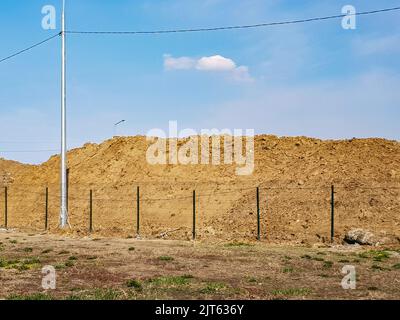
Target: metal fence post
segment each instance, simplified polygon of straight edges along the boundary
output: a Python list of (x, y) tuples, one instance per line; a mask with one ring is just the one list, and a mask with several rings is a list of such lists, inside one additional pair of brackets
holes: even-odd
[(48, 187), (46, 187), (45, 196), (45, 231), (49, 230), (48, 229)]
[(192, 227), (193, 240), (196, 240), (196, 191), (193, 191), (193, 229)]
[(261, 239), (261, 233), (260, 216), (260, 191), (258, 186), (256, 191), (257, 201), (257, 240), (260, 241)]
[(335, 230), (334, 231), (335, 223), (335, 188), (333, 184), (331, 187), (331, 240), (332, 244), (334, 242)]
[(139, 238), (140, 234), (140, 188), (138, 185), (137, 190), (136, 198), (137, 204), (137, 219), (136, 223), (137, 229), (137, 235)]
[(89, 230), (91, 234), (93, 231), (93, 192), (94, 191), (90, 190), (90, 204), (89, 215), (90, 213), (89, 222)]
[(69, 178), (70, 170), (71, 169), (67, 168), (66, 173), (66, 195), (67, 195), (66, 199), (66, 203), (67, 213), (69, 210)]
[(5, 187), (5, 229), (8, 229), (8, 187)]

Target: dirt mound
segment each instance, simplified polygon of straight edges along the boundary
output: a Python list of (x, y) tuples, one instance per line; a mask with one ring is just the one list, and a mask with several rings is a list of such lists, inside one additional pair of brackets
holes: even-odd
[[(136, 234), (136, 188), (140, 185), (141, 235), (150, 238), (163, 234), (171, 238), (190, 238), (192, 229), (192, 192), (196, 189), (197, 227), (199, 239), (255, 239), (257, 228), (256, 187), (260, 186), (262, 237), (272, 241), (326, 241), (330, 231), (330, 190), (332, 183), (336, 189), (336, 235), (340, 240), (351, 228), (363, 228), (376, 232), (386, 232), (400, 237), (400, 142), (381, 139), (355, 139), (343, 141), (325, 141), (303, 137), (296, 137), (256, 136), (255, 141), (255, 169), (253, 174), (248, 176), (236, 176), (236, 165), (150, 165), (146, 160), (146, 152), (150, 144), (145, 137), (114, 138), (101, 144), (89, 144), (69, 152), (68, 157), (70, 171), (69, 204), (70, 221), (75, 234), (87, 234), (89, 215), (89, 189), (94, 190), (93, 217), (95, 231), (102, 235), (125, 236)], [(0, 159), (0, 186), (8, 185), (9, 226), (25, 229), (44, 229), (45, 189), (49, 189), (49, 222), (51, 230), (57, 230), (59, 210), (59, 157), (55, 156), (40, 166), (25, 165)], [(3, 209), (4, 196), (0, 197), (0, 205)], [(0, 224), (5, 223), (2, 214)]]

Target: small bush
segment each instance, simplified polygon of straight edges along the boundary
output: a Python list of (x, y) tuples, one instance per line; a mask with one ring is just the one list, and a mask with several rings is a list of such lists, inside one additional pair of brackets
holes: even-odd
[(18, 300), (35, 301), (39, 301), (41, 300), (46, 301), (53, 300), (53, 299), (50, 295), (42, 293), (34, 293), (36, 294), (26, 295), (12, 295), (8, 297), (7, 296), (7, 300), (14, 300), (14, 301)]
[(193, 276), (189, 275), (184, 275), (182, 276), (166, 276), (150, 279), (147, 281), (150, 283), (157, 286), (178, 286), (185, 285), (189, 283), (189, 280), (193, 278)]
[(200, 293), (205, 294), (212, 294), (220, 292), (227, 288), (227, 286), (223, 283), (214, 282), (206, 284), (206, 287), (200, 290)]
[(393, 265), (393, 267), (392, 268), (396, 270), (400, 270), (400, 263), (398, 264)]
[(295, 270), (291, 267), (287, 267), (283, 269), (283, 273), (291, 273)]
[(137, 290), (142, 290), (143, 286), (142, 285), (139, 281), (134, 279), (131, 279), (127, 281), (126, 284), (128, 288), (133, 288)]
[(272, 295), (279, 296), (305, 296), (310, 294), (311, 292), (311, 290), (307, 288), (289, 288), (291, 289), (274, 290), (272, 293)]
[(174, 260), (174, 258), (169, 256), (160, 256), (158, 259), (161, 261), (169, 262)]

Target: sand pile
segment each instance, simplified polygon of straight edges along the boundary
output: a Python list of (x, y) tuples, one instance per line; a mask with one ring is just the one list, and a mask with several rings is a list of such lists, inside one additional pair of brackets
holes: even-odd
[[(200, 239), (245, 240), (255, 239), (257, 227), (256, 187), (260, 186), (262, 237), (271, 241), (305, 241), (314, 242), (328, 240), (330, 229), (330, 188), (333, 183), (336, 187), (336, 235), (339, 240), (352, 228), (365, 228), (377, 233), (388, 233), (400, 236), (400, 142), (379, 139), (357, 139), (342, 141), (325, 141), (303, 137), (289, 138), (279, 138), (275, 136), (257, 136), (255, 140), (255, 174), (248, 176), (235, 175), (236, 165), (149, 165), (146, 160), (146, 154), (149, 144), (144, 137), (115, 138), (100, 144), (89, 144), (68, 153), (70, 172), (69, 207), (70, 219), (74, 234), (82, 235), (87, 234), (89, 217), (89, 189), (94, 191), (94, 227), (97, 234), (111, 236), (136, 235), (136, 192), (139, 185), (141, 197), (141, 235), (148, 238), (154, 238), (166, 233), (168, 238), (190, 239), (192, 227), (192, 192), (196, 189), (197, 199), (197, 231)], [(9, 226), (23, 229), (42, 230), (44, 226), (45, 200), (45, 187), (49, 189), (49, 223), (51, 231), (56, 231), (59, 211), (59, 157), (55, 156), (40, 166), (23, 165), (12, 161), (0, 160), (0, 224), (4, 224), (4, 185), (8, 185)]]

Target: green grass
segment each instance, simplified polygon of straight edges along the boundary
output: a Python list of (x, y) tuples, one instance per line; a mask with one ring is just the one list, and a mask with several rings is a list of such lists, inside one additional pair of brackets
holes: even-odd
[(252, 244), (241, 242), (231, 242), (224, 245), (224, 246), (229, 248), (236, 247), (251, 247), (255, 245), (253, 244)]
[(320, 262), (323, 262), (324, 260), (324, 258), (318, 257), (312, 257), (311, 261), (312, 260)]
[(0, 258), (0, 270), (1, 268), (8, 269), (14, 269), (20, 271), (24, 271), (34, 269), (40, 267), (40, 260), (37, 258), (31, 258), (20, 260), (7, 260)]
[(46, 249), (42, 251), (41, 254), (47, 254), (52, 252), (54, 250), (52, 249)]
[(56, 265), (55, 264), (55, 269), (58, 270), (60, 270), (73, 267), (75, 264), (74, 265), (74, 260), (69, 260), (64, 263), (60, 263)]
[(74, 262), (69, 260), (66, 262), (65, 261), (65, 266), (69, 268), (74, 266)]
[(27, 247), (28, 248), (24, 248), (23, 251), (27, 253), (29, 253), (33, 252), (33, 248)]
[(131, 280), (127, 280), (126, 284), (128, 288), (132, 288), (136, 290), (142, 290), (143, 288), (143, 286), (141, 282), (135, 279), (129, 279)]
[(16, 240), (10, 240), (10, 243), (12, 244), (16, 244), (19, 242)]
[(365, 259), (371, 259), (376, 262), (383, 262), (389, 259), (390, 259), (390, 253), (386, 251), (378, 250), (370, 250), (372, 251), (363, 252), (358, 255), (358, 257)]
[(174, 258), (169, 256), (161, 256), (157, 258), (161, 261), (169, 262), (174, 260)]
[(331, 261), (324, 261), (323, 267), (327, 269), (332, 268), (333, 264), (333, 262)]
[(164, 276), (151, 279), (148, 280), (149, 283), (156, 286), (180, 286), (184, 285), (189, 284), (190, 280), (194, 277), (190, 275), (184, 275), (182, 276)]
[(108, 301), (117, 300), (121, 299), (122, 295), (122, 294), (119, 290), (111, 289), (97, 289), (93, 291), (95, 292), (88, 294), (90, 295), (85, 296), (85, 299), (94, 300), (101, 300), (105, 301), (106, 300)]
[(391, 267), (396, 270), (400, 270), (400, 263), (398, 264), (396, 264)]
[(22, 301), (22, 300), (31, 301), (39, 301), (41, 300), (46, 301), (53, 300), (53, 299), (50, 295), (42, 293), (34, 293), (36, 294), (24, 295), (18, 295), (14, 294), (7, 297), (7, 300)]
[(67, 259), (70, 261), (76, 261), (79, 259), (77, 257), (73, 256), (72, 256)]
[(65, 250), (60, 251), (58, 254), (61, 255), (65, 255), (70, 254), (70, 252)]
[(372, 265), (371, 268), (372, 269), (376, 271), (383, 271), (386, 269), (378, 265)]
[(291, 273), (295, 270), (291, 267), (287, 267), (283, 269), (283, 273)]
[(307, 254), (300, 257), (303, 259), (310, 260), (314, 261), (323, 262), (324, 260), (325, 259), (319, 256), (320, 257), (314, 257)]
[(277, 296), (306, 296), (310, 294), (311, 292), (311, 290), (307, 288), (291, 288), (289, 289), (284, 289), (276, 290), (272, 291), (272, 295)]
[(221, 292), (227, 289), (227, 285), (223, 283), (217, 282), (211, 282), (207, 284), (206, 285), (202, 290), (201, 288), (200, 293), (205, 294), (213, 294)]

